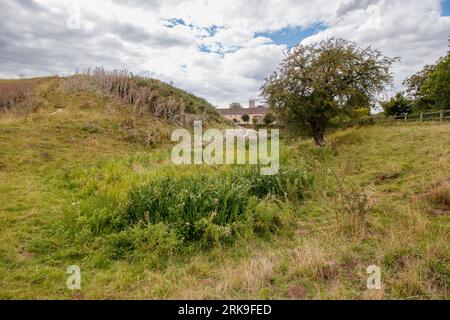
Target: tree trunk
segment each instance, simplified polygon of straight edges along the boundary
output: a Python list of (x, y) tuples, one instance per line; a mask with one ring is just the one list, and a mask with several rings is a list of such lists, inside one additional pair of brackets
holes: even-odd
[(313, 138), (317, 146), (324, 147), (326, 143), (325, 142), (324, 136), (323, 132), (316, 132), (314, 133), (313, 134)]

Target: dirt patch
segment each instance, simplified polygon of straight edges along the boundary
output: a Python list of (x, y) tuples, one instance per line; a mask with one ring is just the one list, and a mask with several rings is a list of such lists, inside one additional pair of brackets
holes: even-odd
[(327, 265), (319, 269), (316, 273), (316, 279), (320, 280), (331, 281), (337, 277), (338, 276), (338, 272), (336, 268), (332, 266)]
[(56, 115), (63, 112), (63, 110), (62, 109), (58, 109), (57, 111), (50, 113), (51, 116)]
[(52, 158), (50, 153), (46, 151), (42, 152), (41, 151), (40, 155), (42, 158), (48, 160)]
[(20, 248), (19, 251), (19, 257), (21, 260), (25, 260), (30, 259), (34, 256), (33, 255), (30, 251), (29, 253), (25, 248)]
[(358, 262), (353, 260), (350, 260), (340, 264), (340, 268), (347, 277), (351, 277), (355, 272), (355, 268), (358, 266)]
[(145, 171), (143, 166), (141, 164), (137, 163), (133, 163), (132, 166), (133, 171), (137, 173), (143, 173)]
[(97, 104), (91, 101), (86, 101), (88, 102), (84, 102), (78, 105), (78, 107), (82, 110), (86, 110), (91, 109), (97, 106)]
[(296, 231), (297, 236), (302, 237), (306, 236), (308, 233), (309, 232), (305, 229), (301, 227), (299, 227)]
[(84, 295), (81, 293), (75, 292), (77, 293), (73, 293), (71, 297), (71, 300), (84, 300), (86, 299)]
[(382, 184), (390, 181), (394, 181), (398, 179), (400, 177), (400, 173), (387, 173), (389, 174), (384, 174), (377, 176), (375, 181), (377, 185), (378, 184)]
[(206, 279), (202, 279), (201, 278), (200, 283), (203, 285), (201, 286), (214, 287), (215, 283), (216, 283), (214, 279), (210, 278), (204, 278)]
[(285, 293), (285, 297), (289, 299), (305, 299), (307, 295), (307, 289), (304, 287), (300, 285), (292, 285), (287, 289)]

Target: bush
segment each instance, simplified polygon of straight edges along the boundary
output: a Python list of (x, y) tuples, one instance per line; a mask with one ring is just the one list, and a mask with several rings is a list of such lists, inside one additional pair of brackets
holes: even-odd
[(30, 95), (32, 87), (32, 83), (28, 81), (13, 81), (0, 84), (0, 108), (4, 111), (10, 109), (15, 105), (20, 103), (26, 100), (29, 95)]
[(25, 114), (34, 112), (41, 107), (45, 106), (45, 100), (44, 100), (33, 93), (34, 89), (41, 81), (40, 79), (31, 79), (29, 80), (12, 80), (0, 83), (0, 112), (7, 112), (12, 111), (17, 114)]
[(273, 124), (271, 123), (275, 122), (275, 116), (271, 113), (270, 112), (268, 113), (264, 116), (263, 122), (266, 124)]
[(194, 244), (204, 248), (233, 243), (237, 238), (248, 236), (254, 233), (265, 236), (288, 224), (283, 212), (276, 207), (262, 204), (270, 202), (275, 197), (281, 200), (302, 198), (313, 180), (306, 170), (292, 167), (281, 168), (277, 176), (261, 176), (258, 166), (251, 167), (239, 167), (230, 172), (215, 176), (202, 175), (164, 176), (132, 185), (126, 198), (117, 199), (113, 194), (105, 194), (102, 187), (93, 187), (85, 183), (84, 193), (88, 198), (75, 206), (75, 210), (70, 210), (66, 216), (67, 231), (78, 244), (100, 241), (109, 258), (129, 257), (134, 252), (154, 251), (163, 255), (177, 251), (183, 245), (187, 246)]
[(211, 218), (216, 225), (224, 225), (232, 223), (238, 216), (244, 214), (249, 198), (248, 187), (232, 180), (229, 176), (216, 179), (205, 176), (185, 176), (183, 177), (166, 177), (159, 181), (153, 181), (147, 184), (132, 188), (130, 192), (130, 199), (125, 213), (127, 220), (131, 223), (142, 221), (153, 224), (161, 222), (166, 222), (176, 227), (183, 235), (186, 240), (200, 239), (195, 224), (203, 218)]
[(251, 195), (261, 198), (271, 195), (291, 200), (298, 200), (303, 198), (308, 188), (311, 187), (314, 182), (313, 176), (308, 171), (303, 168), (299, 168), (290, 166), (281, 167), (277, 175), (264, 176), (259, 174), (260, 167), (255, 166), (237, 170), (233, 173), (248, 182), (249, 186), (249, 190)]
[(105, 239), (106, 243), (106, 253), (112, 258), (118, 258), (125, 257), (131, 254), (135, 251), (142, 253), (151, 253), (159, 257), (172, 255), (177, 252), (181, 241), (177, 234), (172, 231), (167, 225), (160, 223), (153, 225), (148, 225), (140, 224), (122, 231), (121, 232), (108, 235)]
[(412, 102), (404, 96), (404, 94), (400, 92), (396, 94), (396, 96), (392, 98), (388, 101), (383, 103), (382, 106), (386, 115), (389, 116), (399, 116), (407, 114), (410, 114), (412, 111)]

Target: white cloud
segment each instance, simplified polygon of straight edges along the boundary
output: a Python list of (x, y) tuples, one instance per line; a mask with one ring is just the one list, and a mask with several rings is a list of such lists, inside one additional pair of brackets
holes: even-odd
[[(403, 60), (394, 67), (395, 83), (395, 90), (402, 90), (401, 84), (404, 79), (417, 71), (426, 64), (432, 63), (445, 54), (448, 49), (448, 38), (450, 27), (450, 17), (441, 17), (441, 2), (437, 0), (399, 0), (395, 1), (379, 0), (363, 1), (359, 2), (352, 0), (343, 5), (339, 11), (340, 15), (328, 21), (328, 28), (316, 35), (305, 39), (303, 43), (310, 43), (322, 40), (328, 37), (343, 37), (357, 42), (362, 46), (370, 45), (380, 50), (385, 54), (392, 57), (399, 56)], [(367, 3), (368, 7), (360, 6), (362, 2)], [(378, 23), (369, 23), (374, 21)]]
[[(372, 45), (388, 55), (403, 57), (402, 63), (395, 67), (397, 87), (403, 78), (419, 69), (422, 65), (433, 62), (446, 51), (450, 17), (440, 17), (440, 2), (436, 0), (338, 0), (331, 2), (327, 0), (312, 1), (286, 0), (192, 0), (188, 1), (170, 0), (83, 0), (79, 1), (61, 0), (3, 0), (0, 15), (0, 76), (13, 77), (20, 73), (39, 75), (47, 73), (60, 73), (89, 66), (103, 65), (107, 68), (126, 68), (134, 72), (153, 76), (165, 80), (204, 97), (216, 105), (225, 106), (234, 101), (247, 104), (248, 98), (257, 96), (264, 78), (276, 69), (287, 46), (274, 44), (269, 38), (254, 35), (263, 32), (275, 32), (287, 27), (306, 27), (319, 23), (325, 24), (327, 29), (303, 41), (307, 42), (318, 41), (330, 36), (343, 37), (356, 41), (362, 45)], [(77, 4), (81, 7), (82, 29), (69, 31), (66, 26), (69, 8)]]

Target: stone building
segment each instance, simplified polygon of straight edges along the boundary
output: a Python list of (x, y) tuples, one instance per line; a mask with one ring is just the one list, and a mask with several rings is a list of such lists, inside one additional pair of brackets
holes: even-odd
[(237, 124), (244, 124), (242, 117), (244, 114), (248, 114), (250, 117), (249, 124), (254, 123), (254, 117), (259, 125), (260, 124), (263, 123), (264, 116), (270, 111), (267, 107), (260, 106), (256, 106), (256, 100), (249, 100), (249, 108), (237, 108), (217, 109), (220, 114), (225, 118), (234, 122)]

